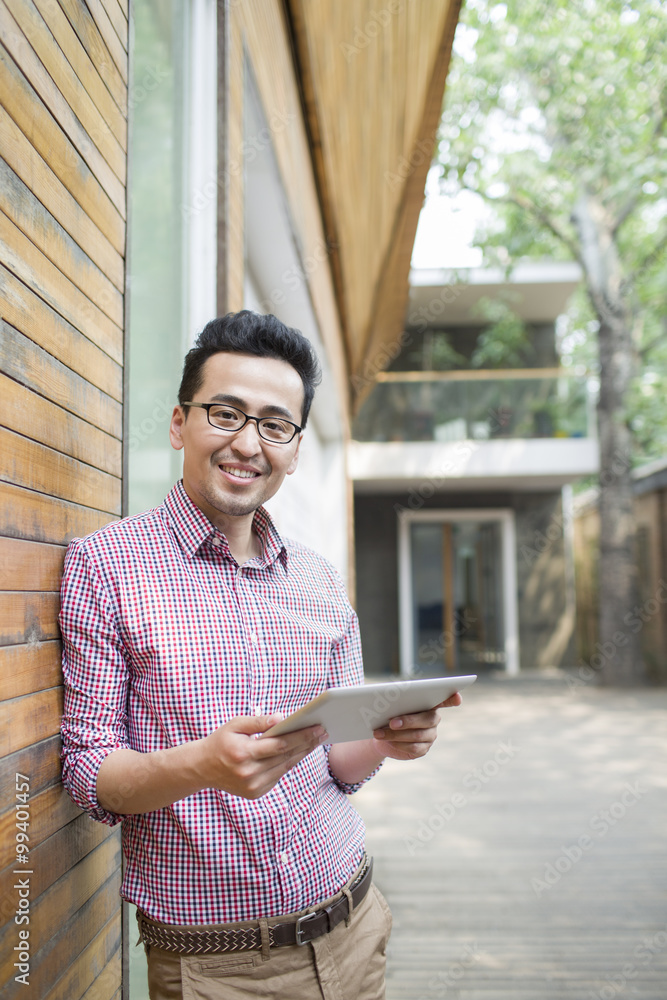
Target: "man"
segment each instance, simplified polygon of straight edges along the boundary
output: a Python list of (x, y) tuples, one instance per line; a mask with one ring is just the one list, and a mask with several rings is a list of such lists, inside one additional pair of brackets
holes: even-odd
[(326, 688), (364, 682), (357, 621), (336, 571), (316, 553), (280, 537), (263, 505), (297, 467), (301, 439), (320, 372), (309, 341), (274, 318), (246, 311), (209, 322), (188, 354), (170, 428), (171, 446), (183, 450), (183, 477), (157, 509), (112, 524), (69, 545), (63, 579), (61, 621), (66, 698), (63, 725), (63, 779), (74, 801), (100, 822), (122, 824), (125, 868), (121, 895), (135, 904), (148, 959), (150, 996), (155, 1000), (233, 998), (257, 994), (290, 1000), (309, 998), (375, 1000), (384, 996), (384, 952), (392, 920), (385, 902), (371, 882), (362, 822), (348, 798), (389, 757), (408, 760), (426, 753), (436, 736), (437, 711), (399, 718), (367, 741), (329, 746), (322, 727), (311, 727), (285, 736), (257, 738), (277, 721)]

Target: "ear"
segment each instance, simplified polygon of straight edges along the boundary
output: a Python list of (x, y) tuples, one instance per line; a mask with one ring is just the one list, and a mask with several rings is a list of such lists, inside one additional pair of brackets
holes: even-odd
[(299, 452), (301, 442), (303, 435), (301, 434), (298, 439), (296, 449), (289, 466), (286, 471), (286, 475), (290, 475), (294, 473), (296, 469), (298, 464)]
[(182, 433), (185, 423), (185, 409), (178, 405), (174, 407), (170, 423), (169, 434), (170, 443), (175, 450), (180, 450), (184, 447), (184, 443)]

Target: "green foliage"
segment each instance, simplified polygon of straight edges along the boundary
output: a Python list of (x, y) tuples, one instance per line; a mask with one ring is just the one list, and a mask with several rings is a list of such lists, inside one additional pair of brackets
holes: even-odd
[(433, 334), (430, 349), (430, 358), (428, 364), (425, 356), (424, 361), (424, 366), (425, 370), (440, 370), (438, 371), (450, 370), (458, 367), (467, 366), (467, 361), (465, 357), (455, 350), (447, 333), (443, 331), (438, 331)]
[(524, 367), (531, 352), (531, 346), (524, 323), (513, 310), (511, 304), (501, 299), (483, 297), (478, 303), (478, 310), (490, 324), (480, 332), (471, 360), (472, 368), (517, 368)]
[(408, 370), (443, 371), (467, 366), (467, 359), (452, 346), (450, 334), (443, 330), (426, 330), (422, 336), (415, 335), (414, 340), (406, 350), (400, 354), (392, 366), (392, 370)]
[[(599, 261), (614, 264), (618, 295), (628, 315), (631, 340), (639, 374), (627, 401), (627, 422), (635, 430), (639, 461), (667, 449), (667, 421), (660, 406), (667, 380), (667, 351), (664, 322), (667, 261), (667, 4), (662, 0), (506, 0), (469, 0), (462, 13), (446, 95), (439, 146), (444, 190), (454, 194), (463, 187), (481, 194), (496, 207), (496, 220), (476, 241), (484, 249), (486, 263), (507, 267), (522, 257), (578, 260), (583, 267), (585, 296), (579, 297), (568, 319), (566, 354), (574, 364), (594, 366), (597, 313), (594, 304), (597, 276), (582, 247), (573, 216), (579, 199), (590, 196), (599, 208)], [(483, 351), (491, 352), (491, 334)], [(495, 333), (507, 337), (502, 324)]]

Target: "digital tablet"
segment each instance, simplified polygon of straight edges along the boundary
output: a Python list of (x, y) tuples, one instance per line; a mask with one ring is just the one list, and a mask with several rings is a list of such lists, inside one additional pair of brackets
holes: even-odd
[(383, 728), (396, 716), (429, 710), (475, 681), (478, 675), (466, 675), (368, 684), (352, 687), (329, 688), (300, 709), (266, 731), (262, 737), (280, 735), (318, 724), (325, 727), (331, 744), (370, 738), (374, 729)]

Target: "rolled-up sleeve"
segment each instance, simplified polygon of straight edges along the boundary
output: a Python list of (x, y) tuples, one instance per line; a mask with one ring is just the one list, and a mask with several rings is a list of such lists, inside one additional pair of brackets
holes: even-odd
[[(331, 661), (331, 679), (330, 686), (355, 686), (364, 684), (363, 663), (358, 619), (356, 614), (350, 606), (350, 617), (348, 627), (345, 633), (333, 647)], [(344, 792), (349, 795), (354, 793), (379, 772), (382, 764), (379, 764), (367, 777), (356, 783), (347, 783), (338, 778), (329, 767), (329, 772), (336, 785)], [(328, 762), (330, 744), (326, 748)]]
[(127, 717), (128, 669), (110, 598), (100, 573), (83, 540), (75, 538), (68, 546), (61, 589), (60, 625), (63, 644), (62, 662), (65, 688), (64, 711), (61, 728), (62, 744), (63, 783), (74, 802), (91, 817), (103, 823), (114, 825), (122, 820), (122, 815), (104, 809), (98, 801), (96, 788), (98, 771), (104, 759), (116, 749), (129, 748)]

